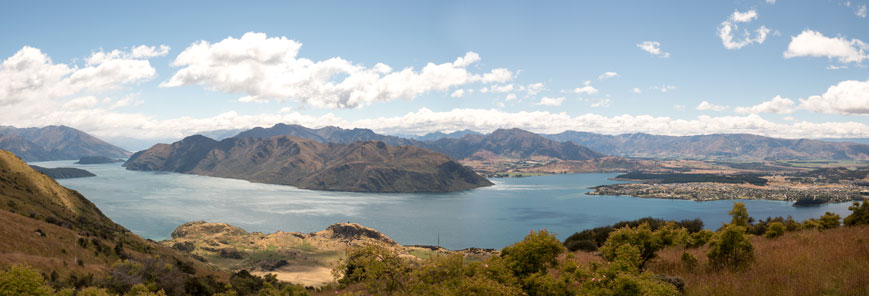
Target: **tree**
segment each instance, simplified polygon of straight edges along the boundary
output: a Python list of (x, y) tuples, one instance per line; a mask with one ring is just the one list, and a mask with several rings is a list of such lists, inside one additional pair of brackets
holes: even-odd
[(728, 213), (731, 215), (732, 219), (730, 224), (732, 225), (739, 226), (745, 228), (749, 227), (749, 216), (746, 208), (744, 202), (734, 202), (732, 210)]
[(865, 225), (869, 224), (869, 201), (865, 200), (861, 203), (855, 201), (849, 208), (853, 213), (845, 218), (843, 222), (847, 226)]
[(18, 265), (14, 265), (4, 271), (0, 272), (0, 296), (27, 295), (41, 296), (42, 295), (54, 295), (54, 290), (46, 284), (42, 275), (26, 266)]
[(767, 230), (764, 234), (764, 237), (769, 238), (775, 238), (780, 236), (784, 234), (785, 230), (785, 226), (783, 223), (779, 222), (772, 222), (769, 226)]
[(711, 267), (717, 270), (724, 269), (739, 270), (747, 268), (753, 260), (753, 253), (754, 249), (748, 238), (745, 234), (745, 228), (734, 225), (729, 225), (716, 235), (710, 243), (710, 249), (707, 255)]

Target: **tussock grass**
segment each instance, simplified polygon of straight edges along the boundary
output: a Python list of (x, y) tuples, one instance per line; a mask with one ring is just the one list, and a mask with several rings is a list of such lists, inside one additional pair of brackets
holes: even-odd
[[(771, 239), (756, 236), (750, 239), (755, 248), (755, 260), (746, 271), (729, 271), (715, 272), (706, 267), (708, 246), (696, 249), (668, 248), (658, 252), (659, 258), (652, 262), (648, 269), (655, 273), (683, 277), (686, 282), (686, 295), (869, 295), (869, 225), (858, 227), (844, 227), (822, 231), (809, 230), (787, 233), (782, 237)], [(685, 250), (699, 260), (696, 268), (690, 268), (679, 259)]]

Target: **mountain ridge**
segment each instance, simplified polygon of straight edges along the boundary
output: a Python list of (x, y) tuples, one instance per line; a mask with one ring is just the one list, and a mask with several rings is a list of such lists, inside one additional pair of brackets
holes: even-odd
[(147, 150), (137, 152), (123, 166), (131, 170), (156, 170), (240, 179), (256, 182), (296, 186), (303, 189), (372, 192), (445, 192), (466, 190), (493, 184), (487, 180), (443, 154), (412, 146), (392, 146), (380, 141), (356, 142), (352, 144), (321, 143), (313, 140), (289, 136), (276, 136), (268, 138), (246, 137), (235, 137), (218, 141), (199, 135), (194, 135), (172, 144), (158, 144)]
[(76, 160), (83, 156), (101, 156), (115, 158), (125, 158), (129, 156), (129, 152), (77, 129), (61, 125), (53, 125), (40, 128), (17, 128), (9, 126), (0, 126), (0, 149), (8, 150), (27, 161)]

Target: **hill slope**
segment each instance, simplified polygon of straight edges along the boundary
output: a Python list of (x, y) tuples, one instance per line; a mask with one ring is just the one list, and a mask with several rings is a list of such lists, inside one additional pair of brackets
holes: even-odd
[(720, 134), (689, 136), (666, 136), (643, 134), (604, 135), (586, 132), (567, 131), (545, 136), (557, 141), (571, 141), (601, 152), (614, 155), (638, 157), (675, 158), (715, 158), (753, 160), (819, 159), (834, 160), (869, 160), (869, 145), (844, 142), (829, 142), (806, 139), (780, 139), (747, 134)]
[(343, 129), (338, 127), (330, 126), (317, 129), (312, 129), (297, 125), (277, 124), (269, 128), (257, 127), (240, 133), (234, 138), (242, 138), (246, 137), (259, 138), (270, 138), (276, 136), (290, 136), (312, 140), (321, 143), (327, 143), (350, 144), (361, 141), (380, 141), (393, 146), (401, 146), (414, 145), (416, 141), (398, 137), (378, 134), (369, 129)]
[(287, 136), (278, 136), (269, 138), (239, 137), (216, 141), (203, 136), (192, 136), (170, 145), (159, 144), (147, 150), (136, 153), (123, 165), (130, 170), (156, 170), (240, 179), (265, 183), (289, 185), (307, 189), (368, 192), (444, 192), (466, 190), (493, 184), (445, 155), (412, 146), (394, 147), (378, 141), (357, 142), (347, 145), (331, 143), (325, 144), (311, 140)]
[(0, 238), (0, 265), (17, 264), (29, 265), (47, 274), (51, 273), (58, 274), (60, 279), (84, 279), (87, 274), (96, 275), (107, 274), (115, 261), (126, 259), (139, 262), (152, 261), (184, 267), (187, 273), (215, 273), (203, 264), (194, 262), (184, 255), (156, 243), (145, 240), (109, 219), (92, 203), (76, 191), (61, 186), (53, 179), (33, 169), (15, 155), (5, 150), (0, 150)]
[(17, 128), (5, 126), (0, 126), (0, 149), (8, 150), (27, 161), (69, 160), (78, 159), (83, 156), (101, 156), (115, 158), (125, 158), (130, 154), (123, 149), (110, 144), (79, 130), (64, 126), (49, 126), (41, 128)]

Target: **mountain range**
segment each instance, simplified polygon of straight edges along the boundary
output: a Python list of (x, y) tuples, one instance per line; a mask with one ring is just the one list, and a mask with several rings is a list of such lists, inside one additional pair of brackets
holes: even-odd
[(443, 154), (412, 146), (392, 146), (380, 141), (360, 141), (349, 144), (323, 143), (293, 136), (276, 136), (265, 138), (239, 136), (218, 141), (197, 134), (171, 144), (158, 144), (147, 150), (135, 153), (124, 165), (127, 169), (150, 171), (159, 170), (210, 176), (233, 178), (265, 183), (290, 185), (306, 189), (369, 192), (445, 192), (466, 190), (493, 184), (487, 180)]
[(586, 132), (566, 131), (558, 134), (544, 135), (548, 138), (557, 141), (570, 141), (603, 153), (620, 156), (632, 157), (665, 158), (723, 159), (756, 161), (761, 160), (869, 160), (869, 145), (849, 142), (831, 142), (808, 139), (784, 139), (745, 134), (719, 134), (688, 136), (664, 136), (639, 133), (616, 135), (605, 135)]
[(0, 148), (12, 152), (26, 161), (76, 160), (83, 156), (101, 156), (115, 158), (125, 158), (130, 155), (128, 151), (110, 144), (77, 129), (64, 126), (48, 126), (40, 128), (18, 128), (6, 126), (0, 126)]

